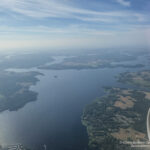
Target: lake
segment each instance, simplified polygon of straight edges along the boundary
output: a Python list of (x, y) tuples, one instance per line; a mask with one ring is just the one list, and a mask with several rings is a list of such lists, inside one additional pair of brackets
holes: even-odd
[(29, 103), (22, 108), (17, 111), (10, 112), (8, 111), (2, 112), (0, 115), (0, 142), (4, 145), (18, 144), (21, 143), (28, 146), (34, 150), (44, 150), (43, 145), (46, 145), (48, 150), (86, 150), (88, 146), (88, 138), (85, 127), (81, 123), (81, 117), (84, 107), (97, 97), (99, 97), (105, 94), (103, 88), (105, 86), (114, 86), (125, 87), (125, 86), (117, 82), (115, 77), (120, 73), (128, 71), (133, 71), (139, 69), (127, 68), (103, 68), (105, 69), (87, 70), (36, 70), (44, 74), (44, 76), (37, 76), (40, 81), (29, 89), (38, 92), (38, 97), (36, 101)]

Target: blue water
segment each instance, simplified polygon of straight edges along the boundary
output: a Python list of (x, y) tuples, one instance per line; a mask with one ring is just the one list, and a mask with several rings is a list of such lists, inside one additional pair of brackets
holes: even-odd
[[(99, 97), (105, 94), (103, 88), (105, 86), (125, 87), (126, 86), (117, 82), (115, 77), (120, 73), (128, 71), (136, 71), (139, 69), (119, 68), (104, 68), (106, 69), (88, 70), (63, 70), (59, 71), (47, 70), (38, 70), (44, 74), (44, 76), (38, 76), (40, 81), (35, 85), (31, 87), (31, 90), (36, 91), (38, 95), (37, 101), (29, 103), (24, 107), (17, 111), (12, 112), (6, 111), (0, 114), (0, 144), (14, 144), (21, 143), (30, 147), (34, 150), (42, 150), (44, 144), (47, 145), (48, 150), (87, 150), (88, 139), (86, 129), (82, 126), (81, 121), (81, 117), (84, 107), (97, 97)], [(56, 78), (53, 76), (59, 76)]]

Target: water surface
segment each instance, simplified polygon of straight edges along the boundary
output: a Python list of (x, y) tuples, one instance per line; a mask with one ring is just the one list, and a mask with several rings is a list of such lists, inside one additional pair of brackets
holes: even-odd
[[(99, 97), (105, 94), (103, 88), (105, 86), (114, 86), (125, 87), (125, 85), (116, 82), (116, 76), (120, 73), (128, 71), (134, 71), (139, 69), (119, 68), (103, 68), (105, 69), (89, 70), (62, 70), (58, 71), (50, 70), (43, 70), (33, 69), (33, 70), (39, 71), (45, 75), (43, 76), (38, 76), (40, 81), (35, 85), (31, 87), (31, 90), (36, 91), (38, 95), (37, 101), (32, 102), (27, 104), (21, 109), (17, 111), (10, 112), (6, 111), (0, 114), (0, 142), (3, 144), (10, 144), (21, 143), (26, 145), (30, 147), (34, 150), (42, 150), (44, 144), (47, 145), (48, 150), (86, 150), (88, 141), (86, 130), (81, 123), (81, 117), (84, 107), (97, 97)], [(31, 71), (31, 69), (24, 71)]]

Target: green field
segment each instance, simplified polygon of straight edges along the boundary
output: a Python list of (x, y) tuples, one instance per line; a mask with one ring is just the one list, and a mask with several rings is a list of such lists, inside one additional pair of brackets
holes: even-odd
[[(133, 149), (130, 144), (126, 145), (127, 144), (119, 144), (126, 141), (134, 142), (141, 141), (147, 142), (148, 140), (146, 126), (146, 119), (148, 110), (150, 106), (150, 88), (147, 88), (147, 91), (141, 90), (140, 91), (140, 87), (147, 87), (150, 83), (150, 79), (149, 81), (150, 76), (149, 71), (144, 72), (132, 73), (127, 73), (119, 76), (119, 81), (124, 83), (128, 83), (138, 85), (139, 90), (130, 89), (116, 88), (112, 87), (106, 89), (107, 93), (106, 96), (97, 99), (90, 104), (85, 107), (82, 117), (82, 122), (84, 126), (86, 126), (89, 138), (89, 146), (91, 150), (116, 150)], [(141, 78), (142, 82), (137, 82), (134, 78)]]

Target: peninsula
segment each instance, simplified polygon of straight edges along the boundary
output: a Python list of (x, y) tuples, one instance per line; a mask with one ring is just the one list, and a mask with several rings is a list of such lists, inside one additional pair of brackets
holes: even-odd
[[(119, 81), (127, 84), (129, 83), (134, 85), (138, 85), (136, 90), (134, 89), (129, 89), (110, 87), (112, 88), (106, 88), (107, 94), (106, 96), (97, 99), (90, 104), (85, 107), (82, 117), (82, 122), (84, 126), (86, 126), (89, 138), (89, 146), (91, 150), (127, 150), (134, 149), (131, 144), (125, 144), (128, 140), (128, 143), (136, 142), (140, 141), (143, 142), (147, 142), (148, 140), (146, 124), (147, 119), (147, 115), (150, 105), (150, 86), (149, 88), (150, 82), (150, 71), (140, 71), (142, 72), (127, 73), (119, 75)], [(146, 91), (139, 87), (148, 87)], [(137, 80), (140, 79), (140, 83), (139, 80)]]

